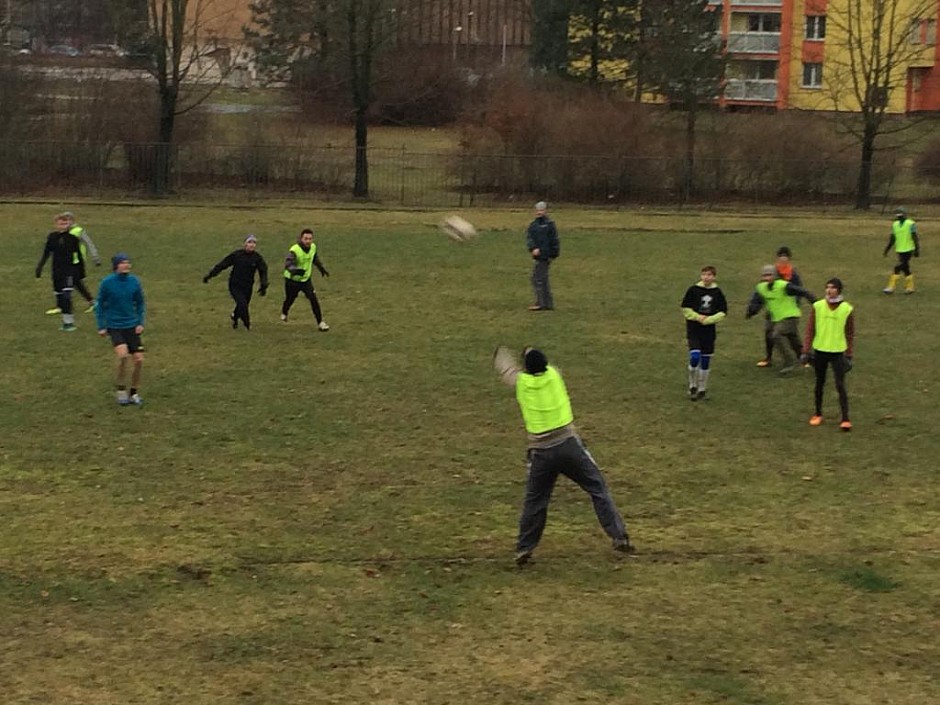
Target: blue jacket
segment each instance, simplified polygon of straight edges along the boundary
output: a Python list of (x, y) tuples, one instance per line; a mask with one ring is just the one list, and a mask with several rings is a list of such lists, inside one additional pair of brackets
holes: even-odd
[(119, 274), (115, 273), (106, 277), (99, 285), (96, 312), (98, 329), (127, 329), (144, 325), (146, 309), (143, 291), (139, 278), (132, 274)]
[(552, 260), (558, 257), (560, 253), (560, 244), (555, 223), (547, 215), (536, 218), (531, 222), (526, 231), (527, 240), (526, 245), (530, 252), (538, 247), (540, 253), (537, 259), (544, 261)]

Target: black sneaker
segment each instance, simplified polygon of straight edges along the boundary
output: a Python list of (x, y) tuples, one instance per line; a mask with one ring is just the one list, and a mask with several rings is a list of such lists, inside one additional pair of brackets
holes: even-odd
[(699, 390), (697, 394), (697, 399), (700, 400), (706, 400), (707, 396), (706, 391), (704, 390)]
[(627, 554), (635, 554), (636, 550), (629, 540), (629, 538), (622, 539), (617, 539), (613, 541), (613, 547), (615, 551)]
[(526, 551), (518, 551), (515, 556), (515, 562), (517, 566), (521, 566), (525, 565), (529, 563), (532, 557), (532, 553), (531, 549)]
[(697, 401), (698, 397), (698, 392), (697, 388), (693, 386), (694, 387), (689, 387), (689, 397), (691, 401)]

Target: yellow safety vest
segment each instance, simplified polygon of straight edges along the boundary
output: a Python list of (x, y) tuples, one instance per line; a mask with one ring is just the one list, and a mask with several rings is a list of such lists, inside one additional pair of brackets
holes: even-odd
[(815, 315), (815, 331), (812, 345), (815, 350), (832, 353), (844, 352), (849, 348), (845, 332), (847, 319), (854, 309), (849, 303), (842, 301), (835, 309), (831, 309), (826, 299), (821, 299), (813, 304)]
[(304, 269), (303, 275), (295, 275), (285, 268), (284, 273), (284, 277), (293, 281), (300, 282), (304, 282), (309, 280), (312, 274), (313, 262), (316, 252), (316, 245), (312, 242), (309, 252), (305, 252), (301, 246), (295, 243), (289, 251), (295, 254), (296, 267)]
[(905, 253), (914, 251), (916, 249), (913, 236), (913, 231), (915, 223), (912, 219), (906, 219), (902, 221), (895, 220), (892, 226), (895, 242), (895, 251), (898, 253)]
[(532, 434), (541, 434), (567, 425), (573, 422), (573, 413), (565, 384), (559, 372), (552, 366), (548, 366), (545, 372), (535, 375), (522, 372), (517, 375), (516, 386), (516, 396), (523, 418), (526, 431)]
[(757, 285), (756, 290), (764, 300), (772, 321), (777, 322), (789, 318), (799, 318), (801, 314), (796, 297), (789, 295), (786, 290), (788, 284), (787, 280), (777, 279), (770, 283), (762, 282)]

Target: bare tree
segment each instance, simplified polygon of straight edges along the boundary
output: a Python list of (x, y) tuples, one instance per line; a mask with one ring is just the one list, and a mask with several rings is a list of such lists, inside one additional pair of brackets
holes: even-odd
[(860, 149), (855, 205), (856, 209), (868, 209), (871, 205), (872, 171), (879, 137), (909, 128), (912, 122), (889, 120), (891, 108), (895, 109), (906, 89), (908, 67), (926, 52), (925, 35), (928, 21), (937, 17), (937, 0), (842, 0), (829, 4), (826, 61), (823, 79), (830, 106), (839, 113), (840, 122), (858, 142)]
[(685, 112), (685, 151), (682, 188), (684, 197), (691, 195), (694, 185), (696, 130), (699, 115), (703, 108), (713, 104), (721, 91), (726, 63), (723, 44), (718, 29), (719, 11), (706, 0), (645, 0), (642, 17), (648, 24), (641, 29), (646, 63), (644, 67), (646, 85), (660, 94), (675, 108)]
[(138, 21), (136, 29), (138, 45), (142, 48), (145, 59), (142, 66), (155, 80), (158, 95), (157, 142), (154, 152), (152, 189), (158, 193), (166, 193), (170, 187), (172, 145), (177, 118), (202, 104), (224, 80), (231, 68), (228, 49), (220, 46), (207, 30), (210, 19), (215, 21), (227, 11), (214, 0), (146, 0), (146, 18)]
[(294, 0), (258, 0), (250, 4), (256, 29), (245, 30), (258, 52), (260, 65), (270, 73), (283, 78), (290, 78), (301, 92), (314, 92), (340, 85), (348, 91), (352, 109), (355, 133), (355, 162), (353, 196), (363, 198), (369, 196), (368, 137), (368, 117), (373, 104), (377, 60), (395, 39), (399, 19), (395, 0), (311, 0), (305, 3)]

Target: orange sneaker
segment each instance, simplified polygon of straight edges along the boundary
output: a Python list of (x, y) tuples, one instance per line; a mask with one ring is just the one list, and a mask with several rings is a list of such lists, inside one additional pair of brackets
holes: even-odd
[(762, 359), (756, 363), (758, 367), (764, 368), (769, 367), (770, 367), (772, 363), (769, 359)]
[(840, 424), (840, 429), (847, 432), (852, 430), (852, 425), (851, 421), (847, 420), (843, 420)]
[(820, 415), (813, 415), (808, 422), (812, 426), (820, 426), (823, 422), (823, 417)]

